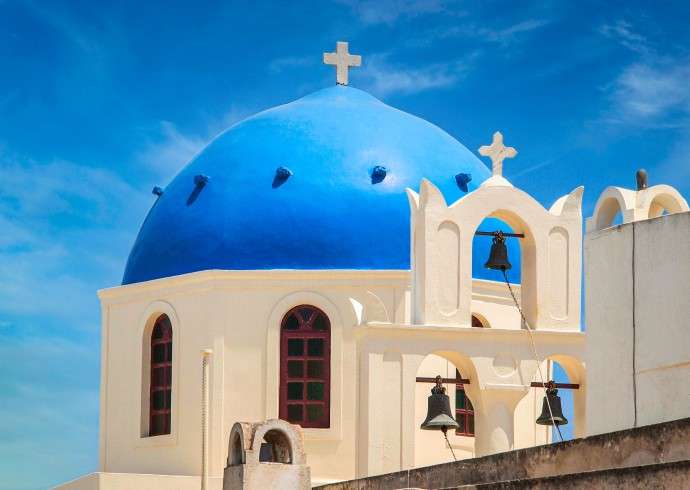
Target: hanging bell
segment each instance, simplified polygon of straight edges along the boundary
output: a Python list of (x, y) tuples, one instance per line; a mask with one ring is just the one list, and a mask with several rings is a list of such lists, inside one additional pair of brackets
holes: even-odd
[(442, 430), (444, 433), (450, 428), (454, 429), (460, 427), (453, 417), (450, 407), (450, 402), (449, 398), (445, 393), (445, 389), (442, 385), (442, 380), (441, 376), (436, 376), (436, 385), (431, 390), (431, 394), (428, 398), (428, 409), (427, 416), (420, 428), (424, 430)]
[[(552, 381), (547, 384), (546, 394), (543, 400), (542, 412), (536, 421), (537, 424), (542, 425), (564, 425), (568, 423), (568, 421), (564, 416), (562, 412), (561, 401), (560, 397), (557, 395), (558, 391), (553, 385)], [(549, 411), (549, 406), (550, 404), (551, 411)], [(551, 416), (553, 413), (553, 419)]]
[(505, 244), (505, 237), (501, 231), (495, 232), (490, 252), (490, 256), (484, 266), (486, 268), (496, 270), (506, 270), (511, 269), (512, 266), (508, 260), (508, 255), (507, 248)]

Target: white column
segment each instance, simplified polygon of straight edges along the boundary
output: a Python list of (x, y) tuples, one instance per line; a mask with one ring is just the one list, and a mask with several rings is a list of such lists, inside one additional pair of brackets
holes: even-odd
[(480, 391), (481, 403), (481, 410), (477, 414), (477, 429), (475, 435), (475, 451), (477, 457), (508, 451), (514, 449), (514, 412), (518, 402), (526, 395), (527, 391), (521, 386), (507, 386), (505, 387), (492, 387)]
[(209, 456), (209, 413), (210, 403), (209, 375), (210, 369), (209, 364), (212, 353), (212, 349), (205, 349), (201, 351), (202, 357), (202, 391), (201, 418), (201, 429), (202, 434), (201, 447), (201, 490), (207, 490), (208, 486)]

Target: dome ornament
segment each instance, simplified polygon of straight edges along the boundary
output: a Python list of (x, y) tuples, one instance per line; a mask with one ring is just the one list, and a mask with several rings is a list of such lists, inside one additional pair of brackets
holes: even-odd
[(377, 184), (383, 181), (387, 174), (388, 169), (384, 166), (376, 165), (371, 171), (370, 177), (372, 184)]
[(503, 142), (503, 135), (497, 130), (493, 135), (493, 139), (491, 145), (479, 147), (479, 151), (480, 155), (491, 158), (492, 164), (492, 176), (502, 177), (502, 172), (503, 160), (507, 158), (514, 158), (517, 154), (516, 148), (510, 147), (506, 147)]
[(329, 65), (334, 65), (336, 68), (336, 81), (338, 85), (348, 85), (348, 72), (350, 67), (357, 67), (361, 66), (361, 55), (351, 55), (348, 51), (348, 42), (337, 41), (336, 51), (329, 53), (323, 53), (323, 63)]
[(468, 184), (472, 179), (471, 174), (467, 173), (459, 173), (455, 175), (455, 180), (457, 185), (460, 190), (466, 193), (469, 191)]
[(279, 187), (285, 183), (294, 173), (287, 167), (279, 166), (276, 170), (274, 178), (272, 184), (272, 188), (275, 189)]

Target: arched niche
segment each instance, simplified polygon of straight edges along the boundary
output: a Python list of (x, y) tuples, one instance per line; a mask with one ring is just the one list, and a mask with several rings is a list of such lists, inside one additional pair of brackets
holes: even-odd
[(251, 456), (256, 463), (269, 463), (296, 464), (300, 465), (305, 464), (305, 455), (301, 437), (295, 426), (282, 420), (273, 419), (257, 426), (252, 439), (252, 451)]
[(238, 466), (246, 463), (245, 446), (245, 440), (249, 439), (251, 431), (251, 427), (250, 424), (235, 423), (232, 428), (230, 433), (229, 442), (227, 466)]

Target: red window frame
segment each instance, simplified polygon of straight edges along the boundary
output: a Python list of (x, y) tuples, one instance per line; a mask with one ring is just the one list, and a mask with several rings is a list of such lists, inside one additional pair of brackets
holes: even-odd
[(150, 379), (149, 402), (149, 436), (167, 435), (171, 433), (172, 370), (172, 361), (173, 333), (171, 323), (167, 315), (162, 315), (157, 318), (151, 333), (150, 352)]
[(279, 417), (291, 423), (298, 424), (305, 428), (330, 428), (330, 374), (331, 336), (330, 321), (324, 312), (312, 305), (300, 305), (287, 312), (281, 323)]
[(456, 435), (474, 437), (475, 433), (474, 410), (471, 400), (467, 396), (463, 385), (461, 381), (462, 377), (458, 370), (456, 368), (456, 387), (455, 412), (456, 420), (459, 426), (456, 430)]

